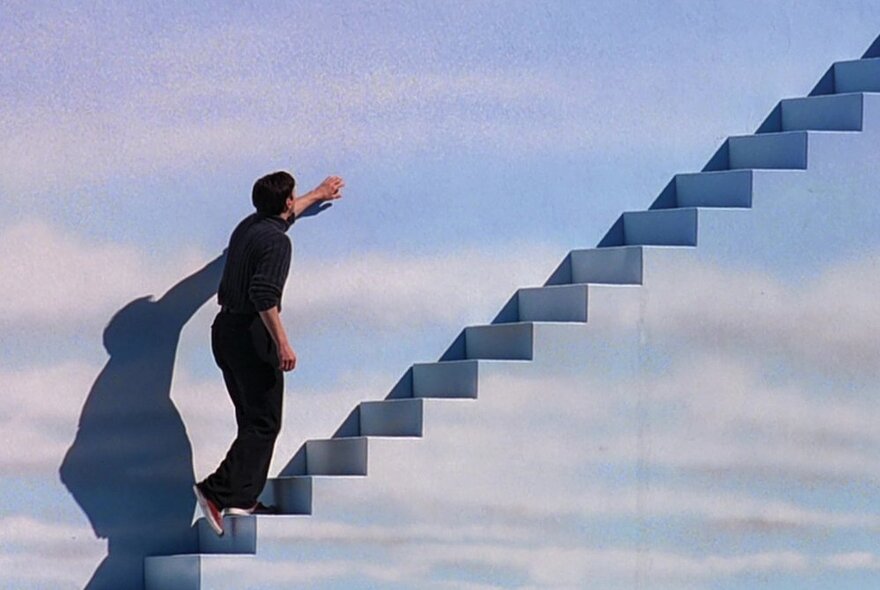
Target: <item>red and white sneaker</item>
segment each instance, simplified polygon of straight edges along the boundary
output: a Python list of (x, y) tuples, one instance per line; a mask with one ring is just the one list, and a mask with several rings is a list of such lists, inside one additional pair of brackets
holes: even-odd
[(225, 508), (222, 513), (226, 516), (246, 516), (258, 514), (264, 515), (267, 514), (278, 514), (278, 509), (274, 506), (267, 506), (260, 502), (258, 502), (253, 506), (248, 508), (232, 507)]
[(201, 510), (210, 526), (218, 536), (224, 535), (223, 518), (221, 511), (217, 505), (203, 494), (198, 483), (193, 485), (193, 490)]

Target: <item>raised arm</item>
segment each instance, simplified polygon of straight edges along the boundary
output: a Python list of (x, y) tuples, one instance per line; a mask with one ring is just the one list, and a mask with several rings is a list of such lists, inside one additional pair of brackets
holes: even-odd
[(343, 179), (337, 176), (329, 176), (320, 185), (313, 190), (301, 196), (294, 199), (294, 218), (298, 217), (305, 211), (316, 204), (331, 201), (342, 197), (341, 189), (345, 186)]

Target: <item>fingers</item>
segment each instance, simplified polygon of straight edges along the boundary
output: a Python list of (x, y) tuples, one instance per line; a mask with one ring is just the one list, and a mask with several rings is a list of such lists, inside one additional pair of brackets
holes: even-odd
[(331, 190), (334, 193), (340, 189), (345, 186), (344, 180), (338, 176), (328, 176), (323, 182), (323, 184), (327, 185)]
[(340, 191), (345, 185), (344, 180), (338, 176), (328, 176), (315, 191), (321, 193), (322, 200), (331, 200), (340, 198), (342, 195)]
[(286, 372), (290, 371), (294, 369), (296, 364), (296, 360), (297, 360), (295, 355), (288, 356), (280, 355), (279, 358), (279, 367), (282, 371)]

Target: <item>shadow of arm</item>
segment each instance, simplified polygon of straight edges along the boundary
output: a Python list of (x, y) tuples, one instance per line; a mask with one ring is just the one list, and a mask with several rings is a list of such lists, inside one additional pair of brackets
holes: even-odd
[(226, 258), (226, 249), (222, 254), (197, 271), (174, 286), (157, 302), (166, 314), (180, 323), (184, 323), (211, 297), (217, 292)]

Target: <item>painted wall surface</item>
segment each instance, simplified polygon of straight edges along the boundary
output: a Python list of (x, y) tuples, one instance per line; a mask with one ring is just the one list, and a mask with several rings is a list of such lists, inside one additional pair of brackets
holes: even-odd
[[(807, 95), (833, 61), (859, 58), (880, 29), (875, 2), (722, 2), (474, 3), (232, 8), (46, 6), (12, 2), (0, 7), (0, 169), (0, 383), (0, 525), (0, 586), (12, 588), (142, 588), (143, 555), (196, 551), (200, 539), (190, 484), (213, 470), (234, 435), (233, 413), (210, 353), (208, 336), (228, 232), (248, 211), (252, 180), (271, 169), (292, 167), (303, 192), (332, 172), (347, 177), (346, 196), (328, 211), (294, 225), (295, 258), (283, 305), (301, 365), (288, 377), (284, 427), (271, 473), (297, 473), (295, 456), (305, 440), (330, 437), (360, 401), (384, 399), (412, 363), (435, 361), (464, 326), (489, 322), (517, 287), (541, 285), (567, 251), (615, 241), (621, 211), (646, 209), (674, 172), (697, 172), (727, 136), (752, 133), (781, 97)], [(880, 326), (877, 162), (880, 106), (870, 97), (862, 133), (810, 135), (807, 170), (755, 172), (751, 209), (700, 211), (697, 250), (655, 249), (645, 255), (644, 286), (591, 288), (588, 324), (537, 326), (533, 362), (481, 362), (477, 400), (426, 400), (423, 438), (369, 442), (369, 477), (316, 481), (314, 515), (259, 520), (257, 556), (217, 558), (205, 567), (202, 587), (413, 588), (872, 588), (880, 580), (877, 374)]]

